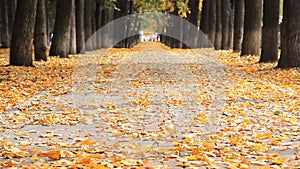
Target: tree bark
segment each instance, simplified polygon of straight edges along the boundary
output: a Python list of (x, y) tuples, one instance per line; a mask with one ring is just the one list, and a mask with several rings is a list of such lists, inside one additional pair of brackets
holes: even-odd
[(216, 0), (210, 0), (210, 1), (209, 5), (210, 3), (209, 16), (209, 30), (208, 37), (211, 42), (214, 46), (215, 43), (216, 29), (216, 17), (217, 19), (216, 12)]
[(11, 38), (14, 23), (15, 19), (16, 8), (17, 6), (17, 1), (15, 0), (9, 0), (8, 3), (8, 17), (9, 31), (9, 35)]
[(71, 12), (70, 25), (71, 23), (70, 34), (70, 45), (69, 54), (73, 54), (73, 55), (77, 53), (76, 50), (77, 50), (76, 45), (76, 23), (75, 8), (75, 0), (72, 0)]
[[(188, 5), (192, 13), (187, 16), (187, 20), (195, 26), (198, 27), (199, 9), (199, 5), (200, 1), (198, 0), (190, 0), (188, 3)], [(185, 32), (184, 37), (185, 35), (185, 41), (189, 41), (190, 46), (188, 47), (195, 48), (197, 44), (197, 36), (194, 36), (198, 34), (198, 30), (196, 29), (191, 29), (189, 24), (187, 25), (185, 25)], [(184, 47), (186, 48), (185, 44)]]
[[(85, 43), (87, 42), (92, 35), (92, 18), (91, 20), (92, 12), (92, 4), (91, 0), (84, 0), (84, 25), (85, 39)], [(89, 44), (85, 46), (85, 50), (89, 51), (93, 49), (93, 47), (91, 43), (89, 43)]]
[(96, 21), (96, 29), (98, 33), (97, 34), (97, 48), (100, 49), (101, 47), (101, 42), (102, 38), (99, 29), (100, 31), (101, 26), (102, 16), (102, 11), (105, 9), (102, 9), (102, 3), (103, 2), (99, 1), (97, 2), (96, 3), (95, 15)]
[(300, 67), (300, 15), (299, 11), (300, 7), (300, 1), (298, 0), (285, 0), (284, 3), (282, 28), (281, 31), (281, 56), (278, 63), (277, 67), (282, 68)]
[[(96, 6), (95, 1), (92, 1), (91, 6), (92, 4), (92, 9), (90, 19), (91, 17), (92, 28), (91, 33), (92, 31), (91, 35), (93, 36), (97, 29), (96, 28), (96, 19), (95, 12)], [(97, 49), (97, 37), (92, 37), (92, 49), (95, 50)]]
[(230, 4), (230, 0), (222, 0), (222, 46), (221, 48), (225, 50), (227, 50), (231, 47), (227, 46), (229, 45), (229, 29), (231, 8)]
[(14, 25), (12, 34), (12, 38), (10, 56), (10, 65), (21, 66), (33, 66), (32, 50), (34, 31), (36, 12), (37, 0), (28, 0), (26, 1), (22, 0), (18, 0), (18, 2), (15, 22)]
[(101, 41), (101, 47), (106, 48), (110, 47), (109, 46), (109, 31), (107, 27), (103, 27), (108, 23), (109, 19), (108, 14), (109, 13), (108, 9), (103, 9), (102, 12), (101, 23), (101, 27), (103, 28), (100, 28), (104, 30), (102, 31), (106, 33), (102, 34), (103, 37), (100, 38), (102, 38)]
[(77, 54), (81, 52), (84, 48), (85, 38), (84, 16), (84, 0), (76, 0), (75, 5), (76, 3), (76, 23), (76, 48)]
[(210, 20), (209, 22), (210, 16), (209, 18), (210, 14), (210, 0), (203, 0), (202, 3), (202, 9), (201, 16), (200, 25), (200, 29), (204, 34), (208, 35), (209, 33), (209, 26)]
[(234, 22), (235, 18), (234, 20), (235, 4), (235, 0), (231, 0), (230, 16), (229, 23), (228, 42), (228, 49), (233, 49), (234, 37)]
[(10, 36), (9, 31), (8, 14), (8, 6), (7, 1), (9, 0), (1, 0), (1, 11), (2, 27), (2, 33), (1, 31), (2, 36), (1, 38), (2, 48), (9, 48), (10, 46)]
[(222, 45), (222, 13), (221, 0), (216, 0), (216, 28), (215, 41), (214, 45), (216, 50), (220, 50)]
[(262, 41), (262, 51), (260, 59), (259, 63), (260, 62), (276, 62), (278, 59), (278, 43), (279, 23), (279, 11), (280, 1), (278, 0), (264, 0), (263, 17)]
[(245, 0), (245, 16), (244, 31), (244, 35), (243, 39), (242, 46), (241, 56), (248, 55), (259, 55), (260, 51), (261, 41), (261, 24), (262, 4), (262, 0)]
[(242, 45), (243, 36), (244, 30), (244, 23), (245, 7), (244, 0), (235, 0), (234, 23), (234, 39), (233, 50), (238, 52), (241, 51)]
[(46, 0), (38, 0), (37, 3), (37, 7), (36, 18), (34, 34), (34, 42), (35, 56), (35, 60), (39, 61), (42, 60), (47, 61), (47, 37), (46, 20), (45, 1)]
[(58, 56), (62, 58), (65, 58), (69, 56), (70, 41), (71, 19), (71, 8), (73, 4), (73, 0), (57, 0), (56, 9), (56, 18), (54, 28), (53, 38), (53, 42), (50, 49), (50, 56)]

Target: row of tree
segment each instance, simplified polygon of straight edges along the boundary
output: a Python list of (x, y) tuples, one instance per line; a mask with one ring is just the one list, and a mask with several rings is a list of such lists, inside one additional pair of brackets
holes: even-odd
[[(184, 19), (178, 20), (170, 18), (164, 28), (161, 37), (161, 41), (170, 47), (179, 48), (192, 48), (207, 47), (206, 43), (201, 42), (200, 31), (194, 29), (188, 24), (182, 24), (188, 22), (197, 27), (205, 34), (217, 50), (226, 50), (230, 49), (241, 52), (241, 56), (248, 55), (261, 55), (260, 62), (278, 62), (278, 42), (281, 41), (281, 55), (277, 67), (300, 67), (300, 31), (300, 14), (297, 10), (300, 6), (300, 0), (283, 0), (283, 21), (280, 27), (279, 16), (280, 0), (165, 0), (158, 0), (154, 1), (140, 0), (39, 0), (0, 0), (1, 10), (1, 39), (2, 47), (11, 47), (10, 65), (32, 65), (32, 44), (34, 43), (35, 60), (47, 60), (47, 41), (51, 26), (51, 21), (55, 20), (53, 28), (53, 37), (50, 52), (50, 56), (68, 57), (69, 54), (73, 54), (88, 50), (110, 47), (111, 41), (115, 42), (114, 47), (131, 47), (138, 42), (138, 32), (142, 26), (139, 20), (129, 17), (123, 20), (131, 22), (111, 27), (103, 27), (111, 21), (134, 14), (137, 19), (138, 14), (144, 12), (160, 12), (175, 15)], [(101, 27), (105, 30), (98, 34), (86, 45), (87, 40)], [(176, 33), (178, 38), (167, 36)]]

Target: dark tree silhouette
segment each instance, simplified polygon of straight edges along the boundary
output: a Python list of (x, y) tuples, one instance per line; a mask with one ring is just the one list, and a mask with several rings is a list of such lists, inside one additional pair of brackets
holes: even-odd
[(71, 11), (71, 15), (70, 22), (71, 26), (70, 31), (70, 45), (69, 54), (74, 54), (78, 53), (76, 51), (76, 23), (75, 8), (75, 0), (71, 0), (74, 2), (72, 2)]
[(76, 50), (79, 54), (84, 47), (85, 39), (84, 22), (84, 0), (76, 0), (75, 4), (76, 6), (76, 13), (75, 11), (76, 19)]
[(248, 55), (259, 55), (260, 51), (261, 37), (261, 24), (262, 4), (262, 0), (245, 0), (245, 16), (244, 31), (244, 35), (243, 39), (242, 46), (241, 56)]
[(227, 50), (230, 48), (229, 43), (229, 31), (230, 23), (231, 11), (230, 0), (222, 0), (222, 9), (221, 7), (222, 13), (222, 47), (220, 48)]
[(216, 50), (220, 50), (222, 46), (222, 11), (221, 0), (215, 0), (216, 2), (216, 26), (215, 41), (214, 45)]
[(234, 23), (234, 35), (233, 50), (236, 51), (241, 51), (242, 45), (243, 36), (244, 28), (244, 19), (245, 11), (244, 0), (235, 0)]
[(281, 56), (279, 60), (278, 66), (279, 68), (283, 68), (300, 67), (300, 15), (299, 11), (300, 7), (300, 1), (298, 0), (285, 0), (284, 3), (283, 16), (283, 20), (281, 32)]
[(210, 14), (209, 16), (210, 12), (209, 13), (210, 9), (210, 0), (203, 0), (202, 3), (202, 9), (201, 16), (200, 25), (200, 29), (204, 34), (208, 35), (209, 31), (209, 22), (210, 16), (209, 18)]
[[(89, 41), (88, 40), (92, 35), (92, 21), (91, 17), (93, 13), (92, 8), (93, 8), (92, 1), (90, 0), (84, 0), (84, 26), (85, 38), (85, 42)], [(90, 51), (88, 50), (92, 50), (92, 46), (90, 43), (89, 45), (85, 46), (85, 50)]]
[(216, 10), (216, 0), (210, 0), (209, 15), (209, 30), (208, 37), (213, 45), (214, 43), (215, 45), (216, 24), (216, 18), (217, 20), (216, 12), (217, 8)]
[(23, 66), (33, 66), (32, 49), (34, 33), (35, 21), (36, 14), (37, 0), (28, 0), (26, 1), (22, 0), (18, 0), (17, 5), (16, 17), (13, 29), (12, 36), (11, 46), (10, 57), (10, 65)]
[(278, 43), (279, 23), (279, 11), (280, 1), (278, 0), (264, 0), (263, 15), (263, 19), (262, 40), (262, 51), (260, 59), (259, 63), (260, 62), (276, 62), (278, 59)]
[(47, 37), (46, 20), (45, 1), (46, 0), (38, 0), (37, 5), (36, 20), (34, 34), (34, 42), (35, 56), (35, 60), (39, 61), (42, 60), (47, 61)]
[(10, 39), (9, 26), (8, 9), (8, 1), (10, 0), (1, 0), (1, 14), (2, 18), (1, 16), (2, 25), (1, 40), (2, 46), (3, 48), (7, 48), (10, 47)]
[(53, 42), (50, 49), (50, 56), (58, 56), (62, 58), (68, 57), (69, 53), (70, 43), (70, 37), (71, 13), (71, 9), (73, 2), (73, 0), (57, 0), (56, 3), (56, 18), (54, 27), (53, 38)]

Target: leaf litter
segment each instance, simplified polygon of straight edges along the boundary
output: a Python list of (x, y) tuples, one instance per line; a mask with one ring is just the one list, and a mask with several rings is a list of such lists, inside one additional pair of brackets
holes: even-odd
[[(36, 67), (23, 68), (8, 66), (8, 50), (1, 50), (1, 90), (1, 127), (0, 132), (1, 148), (0, 167), (34, 168), (165, 168), (196, 168), (200, 167), (219, 168), (299, 168), (299, 145), (300, 104), (298, 94), (299, 69), (280, 70), (274, 68), (275, 64), (257, 64), (257, 57), (238, 57), (237, 53), (226, 51), (214, 53), (215, 59), (224, 64), (225, 79), (219, 79), (224, 86), (225, 97), (223, 109), (217, 109), (214, 100), (217, 96), (211, 90), (216, 88), (203, 61), (196, 57), (194, 51), (188, 50), (170, 49), (155, 43), (143, 43), (132, 49), (112, 49), (103, 55), (103, 51), (89, 52), (84, 55), (75, 56), (70, 59), (51, 58), (49, 62), (35, 62)], [(99, 60), (81, 59), (92, 55)], [(85, 75), (92, 79), (88, 80), (80, 75)], [(218, 126), (213, 128), (206, 127), (212, 125)], [(80, 66), (75, 64), (81, 60)]]

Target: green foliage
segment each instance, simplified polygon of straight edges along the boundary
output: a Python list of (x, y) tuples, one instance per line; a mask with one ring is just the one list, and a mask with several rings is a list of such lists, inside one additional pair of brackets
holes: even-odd
[(274, 115), (280, 115), (282, 113), (280, 111), (276, 111), (275, 110)]
[(102, 7), (104, 8), (102, 9), (108, 9), (112, 10), (115, 9), (116, 5), (116, 0), (94, 0), (96, 4), (97, 3), (101, 3)]
[(174, 8), (178, 8), (178, 15), (182, 17), (187, 17), (185, 16), (189, 13), (188, 0), (133, 0), (135, 5), (137, 8), (139, 12), (172, 12), (176, 9)]

